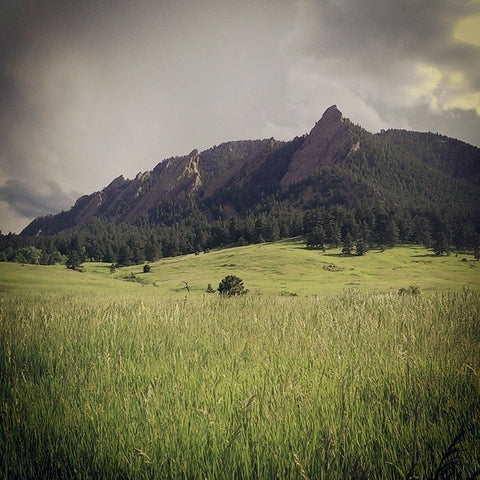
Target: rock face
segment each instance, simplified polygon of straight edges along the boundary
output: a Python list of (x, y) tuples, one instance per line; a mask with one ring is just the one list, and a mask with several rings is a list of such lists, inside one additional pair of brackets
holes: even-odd
[(199, 155), (198, 150), (193, 150), (189, 155), (184, 157), (171, 159), (160, 163), (148, 177), (143, 173), (141, 180), (134, 182), (126, 197), (133, 197), (133, 201), (126, 198), (126, 205), (127, 207), (122, 215), (122, 221), (132, 222), (139, 216), (146, 213), (152, 208), (160, 204), (165, 200), (174, 198), (180, 195), (194, 195), (202, 184), (199, 169)]
[(344, 159), (353, 148), (358, 150), (359, 145), (342, 116), (342, 113), (334, 105), (327, 109), (320, 120), (316, 124), (307, 137), (303, 145), (293, 156), (288, 170), (281, 183), (283, 187), (298, 182), (307, 178), (320, 167), (331, 166), (337, 161)]
[(186, 156), (169, 158), (161, 162), (151, 171), (138, 173), (134, 179), (129, 180), (120, 175), (101, 191), (80, 197), (69, 211), (35, 219), (22, 231), (22, 235), (35, 235), (41, 232), (46, 234), (53, 233), (78, 225), (84, 225), (97, 216), (114, 219), (118, 222), (134, 222), (143, 215), (149, 216), (158, 208), (171, 201), (175, 201), (182, 197), (190, 197), (194, 199), (205, 199), (216, 195), (222, 186), (229, 185), (236, 179), (242, 179), (242, 168), (251, 163), (255, 163), (264, 153), (267, 145), (271, 144), (270, 139), (260, 141), (250, 141), (228, 142), (201, 153), (196, 149)]

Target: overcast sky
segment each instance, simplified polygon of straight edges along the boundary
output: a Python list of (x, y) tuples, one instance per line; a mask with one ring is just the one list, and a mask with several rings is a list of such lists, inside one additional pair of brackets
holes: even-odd
[(100, 190), (121, 173), (130, 179), (140, 171), (151, 170), (159, 161), (170, 156), (187, 154), (194, 148), (201, 150), (228, 140), (274, 137), (287, 140), (309, 131), (327, 107), (335, 103), (345, 116), (374, 133), (385, 127), (438, 132), (480, 146), (480, 1), (440, 0), (203, 0), (112, 1), (90, 0), (3, 0), (0, 4), (0, 230), (19, 232), (32, 218), (70, 208), (78, 196)]

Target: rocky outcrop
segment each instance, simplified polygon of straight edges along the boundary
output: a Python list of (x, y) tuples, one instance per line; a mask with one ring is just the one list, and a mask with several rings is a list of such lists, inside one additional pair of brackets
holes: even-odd
[(321, 119), (317, 123), (306, 138), (302, 146), (293, 156), (288, 170), (281, 182), (282, 186), (287, 186), (305, 179), (321, 167), (330, 166), (344, 158), (352, 151), (360, 148), (359, 144), (350, 130), (348, 125), (344, 120), (341, 112), (333, 105), (325, 111)]

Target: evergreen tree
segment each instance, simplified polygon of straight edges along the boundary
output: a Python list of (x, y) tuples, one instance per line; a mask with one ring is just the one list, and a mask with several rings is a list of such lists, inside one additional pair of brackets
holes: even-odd
[(244, 237), (248, 244), (249, 243), (254, 243), (255, 241), (255, 220), (253, 216), (249, 215), (245, 218), (244, 223)]
[(152, 262), (158, 260), (161, 256), (161, 245), (152, 233), (147, 240), (145, 244), (145, 260)]
[(308, 248), (319, 249), (323, 249), (325, 240), (325, 232), (322, 226), (318, 225), (319, 226), (315, 226), (309, 234), (307, 234), (306, 241)]
[(83, 262), (81, 257), (77, 251), (72, 251), (67, 257), (66, 263), (66, 267), (70, 269), (77, 270)]
[(131, 262), (135, 264), (139, 264), (145, 262), (145, 256), (144, 245), (138, 231), (133, 231), (130, 237), (127, 241), (127, 243), (130, 249), (130, 254)]
[(236, 217), (232, 217), (228, 222), (228, 237), (230, 241), (230, 242), (235, 243), (239, 240), (238, 239), (241, 235), (241, 231), (242, 229), (240, 220)]
[(414, 224), (413, 238), (414, 242), (424, 245), (426, 248), (430, 248), (432, 244), (431, 228), (431, 224), (427, 217), (423, 215), (415, 217)]
[(255, 243), (261, 243), (265, 241), (267, 236), (266, 229), (266, 219), (264, 215), (260, 215), (262, 216), (257, 217), (255, 224)]
[(267, 240), (270, 241), (274, 242), (279, 240), (280, 238), (280, 228), (278, 222), (276, 218), (272, 216), (271, 215), (267, 223)]
[(434, 240), (433, 245), (433, 250), (436, 255), (440, 255), (447, 254), (450, 252), (450, 246), (447, 235), (445, 232), (439, 232)]
[(79, 268), (82, 263), (85, 262), (86, 258), (85, 249), (80, 246), (80, 241), (78, 236), (73, 236), (68, 246), (66, 264), (67, 268), (75, 270)]
[(229, 233), (227, 225), (222, 221), (218, 221), (213, 224), (211, 230), (211, 240), (210, 247), (216, 247), (224, 245), (228, 245), (229, 241)]
[(366, 246), (371, 239), (371, 230), (367, 222), (365, 220), (361, 222), (359, 233), (359, 238), (361, 238), (365, 244)]
[(354, 241), (352, 236), (350, 232), (347, 232), (343, 241), (343, 244), (342, 253), (346, 255), (351, 255), (352, 250), (354, 245)]
[(357, 239), (356, 246), (356, 254), (359, 256), (361, 256), (365, 254), (367, 250), (367, 245), (363, 237), (361, 237)]
[(399, 230), (396, 221), (392, 219), (387, 225), (385, 233), (385, 241), (388, 246), (393, 247), (399, 243)]
[(102, 260), (103, 262), (108, 263), (115, 262), (115, 260), (116, 260), (114, 251), (110, 242), (109, 242), (105, 245), (105, 249)]
[(341, 228), (339, 222), (335, 222), (332, 226), (331, 231), (330, 242), (333, 247), (337, 247), (341, 242), (342, 239), (341, 234)]
[(407, 242), (411, 241), (413, 235), (414, 229), (412, 218), (409, 212), (405, 211), (399, 220), (399, 235), (402, 240), (403, 241)]
[(448, 253), (452, 244), (453, 238), (453, 222), (450, 216), (445, 211), (441, 211), (437, 210), (433, 216), (432, 222), (434, 234), (433, 235), (434, 239), (433, 246), (434, 250), (438, 249), (443, 251), (439, 254)]
[(117, 264), (119, 266), (128, 266), (132, 264), (132, 259), (130, 247), (125, 243), (121, 245), (121, 246), (118, 253)]
[(104, 255), (105, 242), (101, 240), (104, 240), (99, 236), (89, 236), (87, 239), (87, 244), (85, 249), (86, 251), (86, 256), (90, 259), (94, 261), (100, 261), (103, 259)]

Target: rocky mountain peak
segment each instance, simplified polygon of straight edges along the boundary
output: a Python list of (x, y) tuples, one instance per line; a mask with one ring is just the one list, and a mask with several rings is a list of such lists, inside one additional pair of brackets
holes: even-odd
[(320, 122), (328, 123), (332, 123), (336, 122), (343, 121), (343, 117), (342, 112), (338, 109), (336, 105), (332, 105), (325, 111), (320, 120), (317, 124)]
[(315, 125), (310, 132), (305, 143), (309, 145), (311, 150), (321, 148), (323, 151), (327, 147), (329, 142), (348, 128), (345, 123), (341, 112), (337, 108), (335, 104), (326, 110), (319, 121)]
[(333, 165), (337, 161), (341, 160), (350, 152), (357, 142), (344, 119), (341, 112), (337, 109), (336, 105), (332, 105), (324, 113), (321, 118), (315, 125), (306, 138), (304, 143), (300, 149), (293, 155), (291, 164), (287, 172), (282, 180), (282, 185), (288, 185), (302, 180), (308, 177), (320, 167)]

